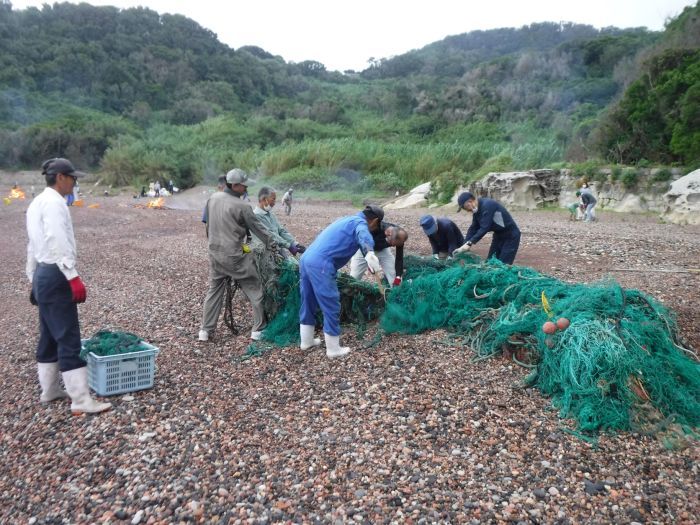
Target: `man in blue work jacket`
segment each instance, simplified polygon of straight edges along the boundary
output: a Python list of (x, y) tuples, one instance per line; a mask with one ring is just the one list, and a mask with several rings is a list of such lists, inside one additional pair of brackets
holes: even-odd
[(323, 327), (327, 357), (331, 358), (344, 356), (350, 352), (350, 348), (340, 346), (340, 296), (336, 280), (337, 271), (346, 265), (356, 251), (360, 249), (367, 263), (368, 268), (372, 273), (379, 272), (381, 268), (379, 261), (374, 252), (374, 241), (371, 232), (376, 231), (379, 227), (384, 215), (383, 210), (377, 206), (367, 206), (364, 210), (354, 215), (339, 219), (322, 231), (302, 256), (300, 262), (300, 291), (301, 295), (300, 322), (301, 349), (305, 350), (320, 344), (320, 339), (314, 337), (315, 317), (319, 307), (323, 315)]
[(435, 259), (446, 259), (452, 256), (454, 251), (458, 248), (463, 245), (464, 239), (461, 232), (456, 224), (449, 219), (443, 217), (435, 219), (432, 215), (425, 215), (420, 218), (420, 224), (424, 232), (430, 241), (433, 257)]
[(497, 201), (487, 198), (477, 198), (470, 192), (462, 192), (458, 198), (458, 212), (463, 209), (473, 213), (472, 223), (467, 232), (464, 245), (453, 253), (469, 251), (472, 245), (478, 243), (487, 232), (493, 232), (493, 236), (487, 259), (494, 257), (506, 264), (512, 264), (516, 256), (520, 242), (521, 232), (509, 212)]

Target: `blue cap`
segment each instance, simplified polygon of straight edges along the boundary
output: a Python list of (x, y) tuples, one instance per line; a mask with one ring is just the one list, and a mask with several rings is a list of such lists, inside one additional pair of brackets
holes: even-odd
[(420, 224), (424, 231), (426, 235), (430, 236), (436, 233), (438, 227), (436, 222), (434, 218), (430, 215), (425, 215), (420, 218)]
[(458, 200), (458, 212), (462, 210), (465, 203), (470, 200), (475, 198), (474, 195), (470, 192), (464, 192), (459, 195)]

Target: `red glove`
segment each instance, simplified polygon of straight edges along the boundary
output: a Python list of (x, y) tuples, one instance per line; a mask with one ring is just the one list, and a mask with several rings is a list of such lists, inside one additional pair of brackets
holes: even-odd
[(393, 282), (393, 286), (398, 286), (402, 283), (402, 279), (400, 276), (396, 276)]
[(68, 281), (70, 285), (72, 293), (73, 298), (73, 302), (82, 303), (86, 301), (86, 296), (87, 292), (84, 284), (79, 276), (78, 276)]

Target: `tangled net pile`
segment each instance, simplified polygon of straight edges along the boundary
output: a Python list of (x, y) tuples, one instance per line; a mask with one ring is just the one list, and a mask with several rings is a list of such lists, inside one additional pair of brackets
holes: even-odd
[(87, 355), (91, 352), (98, 356), (103, 356), (116, 355), (140, 351), (146, 349), (141, 345), (142, 339), (133, 333), (118, 331), (99, 330), (89, 339), (84, 341), (80, 355), (83, 360), (87, 360)]
[[(405, 258), (404, 284), (386, 292), (385, 303), (377, 285), (355, 280), (341, 272), (338, 277), (343, 321), (364, 324), (379, 317), (383, 331), (411, 334), (441, 328), (448, 329), (473, 349), (478, 360), (505, 353), (532, 370), (523, 386), (535, 386), (551, 397), (561, 416), (575, 418), (581, 431), (624, 430), (655, 432), (676, 426), (691, 434), (700, 422), (700, 365), (695, 354), (680, 342), (674, 315), (651, 297), (637, 290), (626, 290), (612, 280), (589, 285), (568, 284), (525, 267), (508, 266), (494, 260), (483, 263), (475, 256), (467, 254), (446, 262), (410, 255)], [(266, 340), (278, 345), (298, 344), (299, 280), (297, 262), (283, 261), (266, 287), (266, 297), (277, 306), (265, 333)], [(560, 317), (570, 319), (569, 327), (549, 336), (542, 331), (543, 323)], [(543, 294), (548, 300), (549, 311), (543, 306)]]

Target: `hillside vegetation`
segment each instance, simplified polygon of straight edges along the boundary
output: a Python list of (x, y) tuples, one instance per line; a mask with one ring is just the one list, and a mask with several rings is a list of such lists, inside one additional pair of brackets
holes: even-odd
[(119, 185), (137, 185), (156, 178), (169, 178), (182, 188), (211, 179), (235, 165), (257, 172), (276, 184), (322, 190), (343, 188), (356, 192), (393, 192), (432, 179), (444, 192), (491, 170), (526, 169), (584, 162), (586, 167), (608, 162), (635, 164), (662, 163), (694, 167), (700, 164), (698, 111), (700, 92), (697, 37), (687, 37), (689, 28), (697, 33), (699, 6), (689, 8), (662, 33), (639, 29), (597, 28), (584, 25), (549, 23), (456, 35), (399, 56), (373, 61), (364, 72), (330, 72), (319, 62), (288, 63), (258, 47), (231, 49), (195, 22), (179, 15), (162, 15), (145, 8), (123, 9), (63, 3), (17, 11), (5, 0), (0, 6), (0, 164), (7, 168), (34, 168), (47, 156), (67, 156), (83, 167), (101, 171), (106, 180)]

